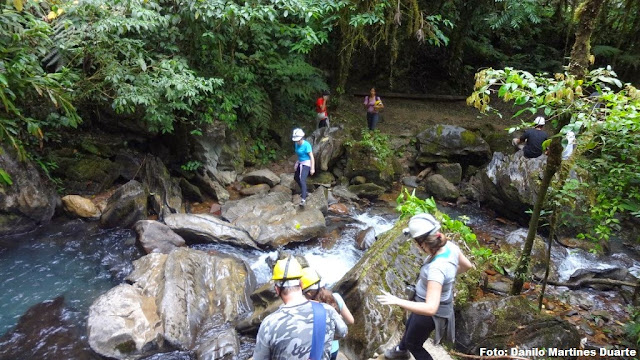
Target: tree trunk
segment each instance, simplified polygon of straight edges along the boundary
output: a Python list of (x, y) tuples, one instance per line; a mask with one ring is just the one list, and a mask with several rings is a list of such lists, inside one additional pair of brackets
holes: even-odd
[(576, 31), (576, 38), (571, 52), (571, 56), (569, 66), (569, 72), (575, 76), (582, 77), (587, 71), (589, 65), (590, 49), (590, 40), (600, 11), (605, 0), (586, 0), (576, 9), (576, 17), (579, 19)]

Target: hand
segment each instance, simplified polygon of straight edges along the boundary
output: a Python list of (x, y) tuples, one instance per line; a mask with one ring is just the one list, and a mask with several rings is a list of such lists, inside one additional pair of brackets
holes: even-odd
[(315, 169), (310, 169), (310, 175), (314, 175), (315, 171)]
[(387, 292), (383, 291), (382, 290), (383, 295), (377, 295), (375, 299), (383, 305), (398, 305), (400, 299), (397, 297)]

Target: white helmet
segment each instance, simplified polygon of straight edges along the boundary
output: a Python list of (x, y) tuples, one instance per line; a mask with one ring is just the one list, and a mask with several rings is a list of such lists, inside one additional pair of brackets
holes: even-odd
[(545, 118), (541, 116), (539, 116), (534, 120), (534, 124), (537, 126), (541, 126), (545, 125)]
[(292, 141), (297, 141), (301, 140), (304, 136), (305, 135), (302, 129), (298, 128), (297, 128), (293, 130), (292, 137)]
[(413, 216), (409, 221), (408, 227), (403, 230), (404, 235), (409, 235), (413, 238), (419, 237), (423, 235), (432, 235), (436, 233), (441, 227), (439, 222), (430, 214), (425, 213), (421, 213)]
[(576, 138), (575, 133), (572, 131), (568, 131), (566, 135), (569, 145), (570, 144), (574, 143)]

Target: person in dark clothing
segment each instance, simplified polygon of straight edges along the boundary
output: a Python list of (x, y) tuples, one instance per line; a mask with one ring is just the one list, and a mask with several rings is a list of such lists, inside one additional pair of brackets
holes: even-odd
[(545, 123), (544, 117), (539, 116), (534, 120), (535, 127), (531, 129), (526, 130), (520, 138), (514, 138), (512, 143), (516, 147), (523, 150), (523, 155), (527, 158), (537, 158), (543, 154), (542, 143), (548, 139), (547, 133), (543, 130)]

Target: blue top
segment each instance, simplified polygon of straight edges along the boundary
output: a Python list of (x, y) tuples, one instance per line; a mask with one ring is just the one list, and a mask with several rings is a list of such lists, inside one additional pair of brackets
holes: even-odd
[(312, 148), (309, 142), (305, 140), (303, 140), (303, 142), (300, 146), (297, 142), (293, 145), (295, 146), (295, 151), (300, 162), (305, 161), (310, 159), (309, 153), (312, 152)]

